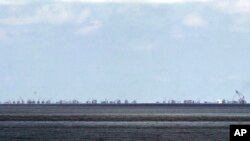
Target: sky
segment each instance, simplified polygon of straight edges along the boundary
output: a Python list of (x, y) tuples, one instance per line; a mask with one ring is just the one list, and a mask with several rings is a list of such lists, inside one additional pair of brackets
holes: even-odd
[(249, 102), (250, 100), (250, 0), (244, 0), (42, 0), (0, 0), (0, 101), (27, 99), (48, 99), (55, 101), (62, 99), (67, 100), (76, 99), (80, 101), (95, 99), (100, 100), (135, 100), (142, 102), (153, 102), (173, 99), (181, 101), (187, 99), (206, 101), (216, 101), (220, 99), (234, 100), (235, 90), (241, 91)]

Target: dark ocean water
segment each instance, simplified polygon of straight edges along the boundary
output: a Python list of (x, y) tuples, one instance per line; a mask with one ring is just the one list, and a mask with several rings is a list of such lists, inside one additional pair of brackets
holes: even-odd
[[(229, 141), (229, 124), (250, 124), (250, 121), (197, 121), (193, 122), (187, 121), (135, 121), (87, 121), (10, 121), (6, 121), (0, 121), (0, 141), (25, 141), (44, 140), (59, 141), (63, 140), (68, 141), (81, 141), (79, 140), (88, 141), (106, 141), (104, 140), (119, 141)], [(79, 115), (77, 116), (93, 115), (97, 115), (101, 116), (108, 115), (153, 115), (157, 116), (166, 115), (191, 116), (189, 115), (202, 116), (207, 116), (246, 117), (250, 116), (250, 105), (169, 105), (106, 105), (108, 106), (100, 105), (62, 105), (58, 106), (54, 105), (45, 105), (41, 106), (37, 105), (23, 105), (19, 106), (7, 105), (0, 105), (0, 117), (8, 115), (11, 116), (23, 116), (32, 115), (51, 116), (55, 115), (64, 116)]]

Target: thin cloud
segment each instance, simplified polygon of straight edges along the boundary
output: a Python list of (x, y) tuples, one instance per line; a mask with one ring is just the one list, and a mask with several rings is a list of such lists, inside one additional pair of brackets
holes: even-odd
[(21, 5), (29, 3), (29, 1), (27, 0), (0, 0), (0, 5)]
[(220, 11), (226, 14), (227, 14), (233, 18), (232, 24), (229, 30), (231, 31), (238, 32), (250, 32), (249, 23), (250, 25), (250, 1), (248, 0), (230, 0), (226, 1), (215, 1), (213, 4), (214, 8), (215, 8)]
[(184, 21), (183, 21), (186, 26), (193, 27), (202, 27), (206, 26), (207, 23), (206, 22), (203, 18), (203, 17), (197, 14), (191, 14), (187, 15), (184, 19)]
[(81, 23), (85, 21), (91, 14), (90, 10), (89, 9), (85, 9), (81, 12), (76, 14), (69, 9), (66, 9), (65, 7), (57, 5), (44, 5), (35, 11), (34, 14), (28, 15), (30, 16), (25, 16), (11, 17), (0, 19), (0, 24), (11, 25), (18, 25), (37, 24), (41, 23), (46, 24), (55, 24), (74, 23)]
[[(50, 3), (59, 3), (63, 2), (72, 3), (151, 3), (168, 4), (175, 4), (192, 3), (199, 3), (210, 2), (214, 0), (51, 0)], [(45, 1), (35, 0), (0, 0), (0, 5), (20, 5), (36, 3), (42, 3)]]
[(236, 13), (250, 13), (250, 1), (248, 0), (229, 0), (227, 1), (218, 1), (214, 3), (214, 6), (218, 9), (224, 12), (233, 14)]
[(92, 33), (96, 31), (100, 28), (102, 27), (102, 22), (97, 20), (90, 22), (90, 24), (84, 27), (79, 29), (77, 32), (79, 34), (87, 35)]
[(57, 1), (66, 2), (72, 2), (70, 3), (74, 2), (87, 3), (158, 3), (169, 4), (184, 3), (197, 2), (199, 3), (204, 2), (208, 2), (212, 0), (59, 0)]

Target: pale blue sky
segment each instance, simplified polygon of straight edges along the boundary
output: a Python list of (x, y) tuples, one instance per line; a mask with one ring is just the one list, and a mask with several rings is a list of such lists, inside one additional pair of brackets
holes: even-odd
[(181, 100), (188, 99), (214, 101), (224, 98), (232, 100), (235, 88), (243, 92), (249, 102), (250, 91), (250, 1), (246, 0), (191, 0), (158, 0), (154, 1), (148, 0), (144, 1), (140, 0), (123, 2), (119, 0), (115, 1), (109, 0), (76, 0), (72, 1), (64, 0), (52, 0), (48, 1), (22, 0), (17, 2), (13, 0), (0, 0), (0, 101), (11, 100), (17, 100), (21, 97), (25, 99), (50, 99), (54, 101), (61, 99), (76, 99), (83, 101), (94, 98), (100, 100), (135, 99), (141, 102), (152, 102), (172, 99)]

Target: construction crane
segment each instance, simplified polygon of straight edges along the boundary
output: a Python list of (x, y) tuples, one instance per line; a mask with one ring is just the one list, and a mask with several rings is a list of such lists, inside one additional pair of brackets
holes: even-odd
[(238, 100), (239, 104), (246, 104), (245, 96), (237, 90), (235, 90), (236, 95), (238, 96)]

